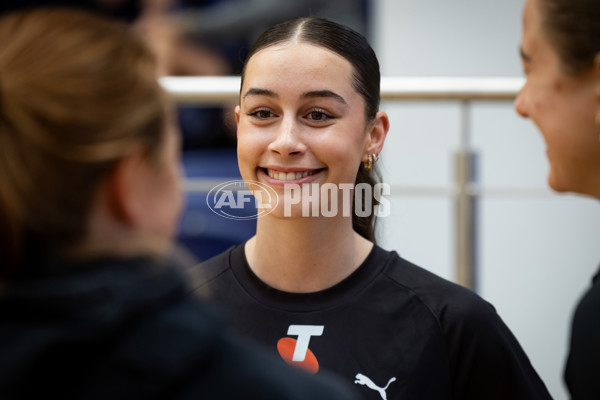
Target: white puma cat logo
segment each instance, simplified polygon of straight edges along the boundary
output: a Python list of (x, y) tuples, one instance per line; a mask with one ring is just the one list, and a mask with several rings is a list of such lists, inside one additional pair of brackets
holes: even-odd
[(361, 373), (357, 373), (355, 377), (356, 379), (354, 383), (357, 384), (364, 385), (373, 390), (378, 391), (380, 395), (383, 400), (387, 400), (386, 391), (390, 384), (397, 379), (394, 377), (390, 378), (386, 386), (382, 388), (373, 383), (371, 379)]

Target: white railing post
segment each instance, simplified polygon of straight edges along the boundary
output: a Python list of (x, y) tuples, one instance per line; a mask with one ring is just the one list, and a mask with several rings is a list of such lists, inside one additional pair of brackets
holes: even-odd
[(453, 195), (455, 215), (454, 223), (455, 227), (455, 258), (456, 282), (475, 291), (477, 284), (477, 253), (478, 195), (473, 189), (476, 183), (477, 154), (472, 149), (471, 142), (471, 124), (471, 103), (465, 100), (461, 102), (461, 135), (460, 146), (454, 157), (454, 188)]

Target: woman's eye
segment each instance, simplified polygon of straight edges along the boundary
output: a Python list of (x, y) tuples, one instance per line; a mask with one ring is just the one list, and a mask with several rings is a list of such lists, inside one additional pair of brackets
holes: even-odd
[(307, 115), (307, 117), (309, 120), (322, 122), (332, 118), (332, 116), (328, 114), (323, 111), (317, 110), (312, 110), (314, 111), (310, 111)]
[(273, 115), (270, 110), (263, 109), (259, 109), (249, 113), (250, 116), (260, 119), (267, 119), (273, 116)]

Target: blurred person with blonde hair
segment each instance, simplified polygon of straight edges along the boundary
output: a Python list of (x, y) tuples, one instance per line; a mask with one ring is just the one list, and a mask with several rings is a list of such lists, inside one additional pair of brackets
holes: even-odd
[(149, 50), (124, 24), (84, 11), (69, 9), (38, 9), (8, 13), (0, 19), (0, 132), (0, 376), (0, 399), (51, 397), (65, 399), (199, 398), (224, 399), (346, 399), (354, 396), (331, 379), (319, 379), (291, 368), (224, 330), (219, 314), (192, 296), (169, 257), (182, 203), (179, 169), (179, 133), (173, 122), (172, 107), (157, 81), (155, 60)]

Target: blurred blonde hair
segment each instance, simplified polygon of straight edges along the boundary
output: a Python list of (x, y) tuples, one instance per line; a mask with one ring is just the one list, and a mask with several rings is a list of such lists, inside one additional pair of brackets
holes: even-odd
[(125, 25), (88, 12), (72, 9), (39, 9), (9, 14), (0, 19), (0, 146), (0, 260), (0, 276), (10, 277), (24, 260), (26, 252), (44, 252), (76, 241), (84, 236), (92, 199), (101, 178), (108, 174), (120, 159), (134, 150), (144, 149), (151, 158), (155, 158), (163, 140), (166, 116), (165, 96), (157, 81), (155, 61), (149, 50)]

